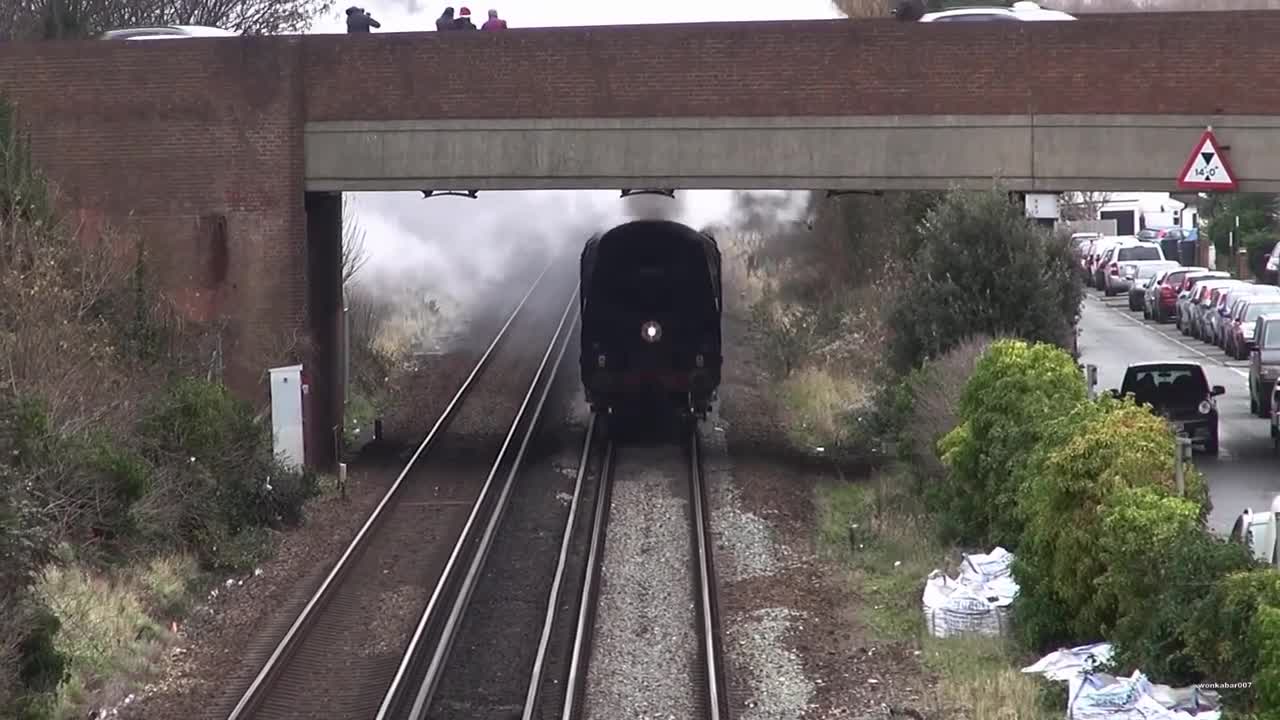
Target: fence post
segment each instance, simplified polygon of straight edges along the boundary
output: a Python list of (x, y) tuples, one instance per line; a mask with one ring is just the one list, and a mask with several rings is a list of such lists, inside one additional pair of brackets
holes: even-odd
[(1086, 364), (1085, 369), (1086, 380), (1088, 392), (1088, 396), (1091, 400), (1097, 397), (1096, 389), (1098, 382), (1098, 367), (1094, 364)]
[(1191, 459), (1192, 451), (1192, 443), (1190, 438), (1181, 432), (1176, 436), (1175, 459), (1175, 479), (1177, 492), (1179, 497), (1185, 497), (1185, 466)]

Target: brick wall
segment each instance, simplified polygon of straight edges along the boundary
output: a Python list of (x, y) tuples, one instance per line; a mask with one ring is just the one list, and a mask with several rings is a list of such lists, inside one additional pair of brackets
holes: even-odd
[(1273, 80), (1280, 68), (1280, 12), (1234, 12), (1103, 16), (1072, 22), (941, 24), (903, 24), (892, 20), (693, 24), (689, 25), (531, 29), (503, 33), (417, 34), (311, 37), (306, 44), (307, 114), (311, 120), (371, 120), (441, 118), (958, 114), (1047, 113), (1177, 113), (1280, 114), (1280, 87)]
[[(223, 43), (202, 40), (129, 45), (100, 42), (0, 46), (0, 91), (18, 106), (19, 119), (30, 131), (35, 156), (82, 218), (103, 219), (142, 236), (154, 259), (152, 266), (190, 318), (198, 320), (230, 319), (223, 343), (229, 379), (237, 389), (247, 393), (263, 370), (248, 363), (279, 342), (280, 331), (299, 326), (304, 313), (305, 280), (301, 260), (304, 242), (301, 123), (302, 97), (295, 79), (301, 53), (297, 42), (258, 39)], [(225, 218), (226, 244), (220, 247), (211, 231), (219, 217)]]

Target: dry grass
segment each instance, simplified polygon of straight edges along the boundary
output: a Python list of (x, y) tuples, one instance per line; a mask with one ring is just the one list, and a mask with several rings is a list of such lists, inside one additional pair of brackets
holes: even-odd
[(964, 386), (992, 339), (982, 335), (962, 343), (925, 366), (912, 385), (913, 407), (904, 425), (904, 434), (911, 447), (913, 469), (927, 478), (940, 478), (945, 470), (936, 452), (937, 442), (958, 424), (957, 412), (959, 402)]
[(1016, 655), (1005, 640), (994, 638), (927, 638), (924, 644), (924, 658), (926, 666), (939, 675), (940, 681), (936, 703), (956, 720), (1048, 720), (1062, 715), (1047, 710), (1041, 703), (1042, 680), (1022, 673), (1014, 662)]
[(922, 594), (927, 573), (938, 568), (954, 574), (961, 558), (960, 550), (936, 544), (930, 520), (901, 477), (883, 473), (865, 482), (828, 484), (817, 491), (819, 545), (828, 559), (840, 563), (849, 573), (851, 593), (859, 600), (861, 617), (872, 632), (882, 640), (919, 643), (926, 667), (938, 677), (937, 691), (923, 710), (927, 717), (944, 717), (962, 720), (1046, 720), (1053, 716), (1040, 707), (1040, 680), (1020, 673), (1017, 655), (1005, 640), (984, 638), (937, 639), (927, 635), (923, 622)]
[(811, 368), (796, 372), (781, 383), (778, 388), (782, 419), (790, 442), (802, 449), (811, 450), (821, 447), (827, 452), (835, 452), (848, 446), (853, 437), (850, 416), (857, 409), (865, 406), (870, 401), (870, 388), (857, 380), (839, 377), (824, 370)]
[(59, 689), (52, 715), (58, 720), (84, 717), (89, 709), (120, 702), (133, 685), (154, 675), (160, 668), (165, 648), (172, 638), (166, 628), (149, 616), (145, 589), (127, 573), (115, 578), (102, 576), (75, 565), (66, 568), (55, 566), (47, 568), (36, 588), (37, 595), (61, 620), (62, 626), (55, 638), (55, 646), (69, 661), (69, 678)]

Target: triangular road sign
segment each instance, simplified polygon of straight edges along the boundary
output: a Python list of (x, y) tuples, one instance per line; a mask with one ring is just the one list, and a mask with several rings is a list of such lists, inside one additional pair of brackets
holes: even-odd
[(1215, 137), (1211, 130), (1206, 130), (1197, 143), (1178, 177), (1178, 187), (1182, 189), (1235, 191), (1239, 185), (1228, 163), (1227, 159), (1218, 148)]

